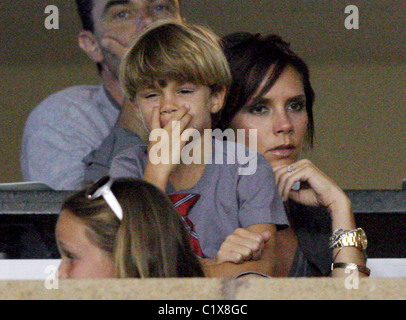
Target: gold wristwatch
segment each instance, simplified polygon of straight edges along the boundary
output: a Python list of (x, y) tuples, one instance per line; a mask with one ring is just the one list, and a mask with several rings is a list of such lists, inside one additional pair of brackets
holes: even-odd
[(366, 250), (368, 242), (366, 234), (362, 228), (357, 228), (359, 229), (347, 230), (339, 229), (334, 232), (331, 238), (331, 248), (351, 247), (355, 247), (361, 250)]

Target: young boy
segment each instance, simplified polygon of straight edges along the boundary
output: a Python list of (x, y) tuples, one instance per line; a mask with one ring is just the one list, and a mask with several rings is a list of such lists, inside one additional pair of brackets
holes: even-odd
[[(205, 259), (201, 260), (208, 276), (232, 277), (245, 272), (256, 272), (271, 275), (274, 265), (274, 238), (276, 231), (276, 225), (287, 225), (288, 223), (281, 200), (277, 192), (272, 169), (263, 157), (255, 153), (256, 163), (256, 171), (250, 174), (240, 175), (243, 164), (235, 161), (237, 157), (228, 151), (230, 146), (237, 145), (233, 142), (225, 142), (215, 139), (204, 133), (212, 127), (212, 115), (221, 111), (226, 93), (231, 79), (227, 61), (223, 54), (217, 38), (213, 33), (205, 28), (173, 22), (155, 24), (141, 36), (129, 51), (123, 61), (121, 73), (122, 85), (144, 126), (151, 134), (148, 148), (140, 145), (126, 149), (113, 158), (109, 174), (114, 177), (142, 177), (170, 194), (185, 193), (197, 193), (201, 197), (189, 212), (188, 216), (195, 228)], [(238, 228), (269, 235), (262, 254), (256, 261), (247, 261), (239, 265), (216, 260), (216, 255), (225, 239)], [(193, 161), (189, 161), (190, 150), (193, 154)]]

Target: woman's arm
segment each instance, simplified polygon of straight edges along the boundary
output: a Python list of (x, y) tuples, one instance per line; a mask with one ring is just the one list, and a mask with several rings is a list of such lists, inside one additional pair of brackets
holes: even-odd
[[(275, 171), (276, 180), (283, 199), (291, 198), (297, 202), (311, 206), (324, 206), (328, 208), (332, 219), (332, 230), (342, 229), (345, 230), (354, 230), (356, 226), (350, 200), (346, 194), (335, 183), (335, 182), (325, 175), (309, 161), (305, 160), (294, 164), (294, 170), (287, 170), (288, 166), (278, 167)], [(227, 261), (235, 264), (242, 263), (262, 254), (262, 251), (268, 249), (264, 246), (267, 235), (255, 232), (248, 228), (246, 229), (238, 229), (225, 240), (216, 256), (217, 261), (223, 262)], [(363, 250), (353, 247), (333, 248), (333, 256), (335, 263), (353, 263), (359, 266), (365, 267), (366, 263)], [(305, 181), (309, 184), (310, 188), (297, 191), (292, 191), (292, 186), (297, 181)], [(332, 277), (342, 277), (349, 275), (345, 272), (345, 268), (337, 268), (332, 271)], [(359, 272), (360, 277), (368, 276), (365, 273)], [(298, 163), (299, 170), (295, 167)]]
[[(356, 229), (356, 226), (353, 213), (352, 212), (352, 207), (349, 199), (346, 195), (343, 199), (337, 202), (330, 210), (332, 221), (332, 230), (336, 230), (340, 229), (347, 230), (352, 230)], [(365, 254), (361, 249), (354, 247), (342, 247), (333, 249), (333, 255), (334, 263), (353, 263), (359, 266), (366, 267), (366, 263)], [(345, 268), (335, 268), (332, 272), (332, 277), (341, 277), (348, 276), (348, 273), (345, 273)], [(359, 271), (359, 275), (362, 277), (367, 277), (368, 275)]]
[[(274, 168), (275, 176), (280, 194), (285, 201), (289, 198), (304, 205), (311, 206), (324, 206), (329, 210), (332, 220), (332, 230), (342, 229), (345, 230), (354, 230), (356, 226), (350, 200), (343, 190), (329, 177), (326, 175), (311, 162), (307, 159), (303, 159), (290, 165), (286, 165)], [(333, 250), (333, 258), (335, 263), (353, 263), (360, 266), (365, 267), (366, 263), (364, 253), (361, 249), (353, 247), (342, 247)], [(344, 268), (338, 268), (333, 270), (332, 275), (334, 277), (346, 275)], [(298, 190), (292, 190), (292, 187), (296, 181), (305, 182), (306, 186)], [(366, 276), (366, 274), (360, 272), (359, 276)]]

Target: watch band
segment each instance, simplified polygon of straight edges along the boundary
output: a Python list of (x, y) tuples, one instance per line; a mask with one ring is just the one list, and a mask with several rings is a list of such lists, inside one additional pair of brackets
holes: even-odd
[(330, 239), (330, 248), (355, 247), (361, 250), (366, 250), (367, 246), (367, 238), (365, 233), (362, 228), (357, 228), (359, 229), (347, 230), (339, 229), (335, 231)]

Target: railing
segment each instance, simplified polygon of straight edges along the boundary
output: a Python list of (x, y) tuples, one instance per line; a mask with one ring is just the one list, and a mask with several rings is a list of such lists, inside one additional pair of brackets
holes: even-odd
[[(59, 257), (54, 241), (54, 227), (62, 202), (73, 192), (65, 191), (0, 191), (0, 250), (3, 258), (16, 259), (54, 259)], [(373, 258), (406, 258), (406, 190), (348, 190), (347, 192), (352, 202), (357, 225), (363, 227), (369, 238), (368, 257)]]
[[(42, 279), (48, 275), (44, 272), (49, 265), (55, 266), (59, 265), (59, 255), (55, 241), (54, 232), (55, 226), (62, 203), (73, 192), (51, 191), (0, 191), (0, 279)], [(348, 190), (347, 192), (352, 202), (357, 225), (363, 228), (368, 236), (368, 266), (372, 271), (371, 277), (396, 277), (406, 278), (406, 190)]]

